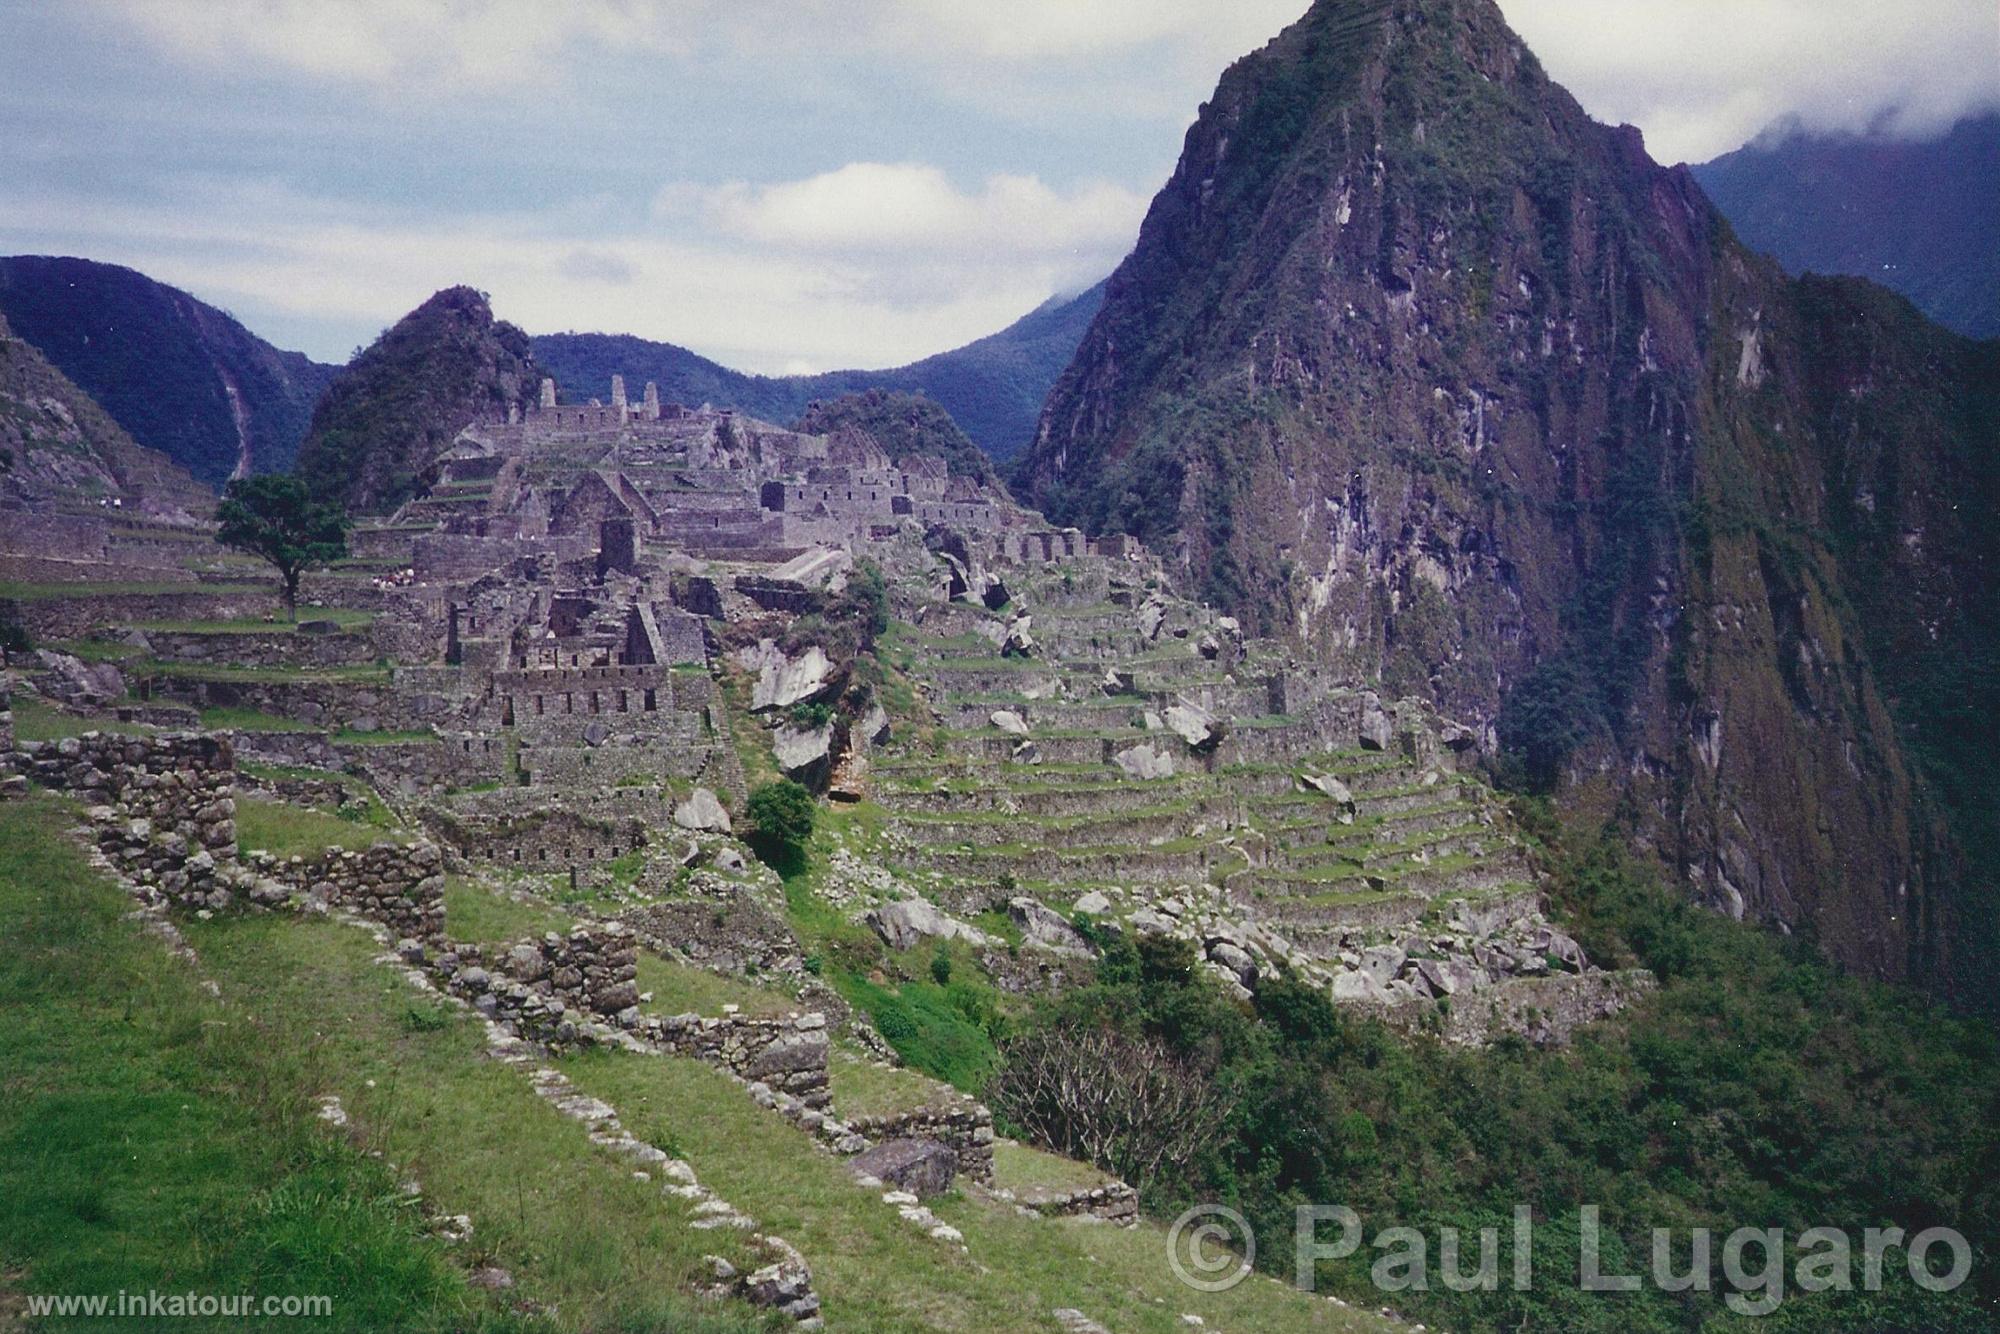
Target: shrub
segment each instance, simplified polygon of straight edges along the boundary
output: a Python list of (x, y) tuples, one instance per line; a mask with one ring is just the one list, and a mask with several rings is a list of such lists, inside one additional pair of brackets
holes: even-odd
[(746, 811), (752, 830), (749, 842), (759, 858), (782, 873), (797, 869), (802, 863), (814, 829), (816, 807), (813, 796), (803, 787), (787, 778), (757, 787), (749, 796)]

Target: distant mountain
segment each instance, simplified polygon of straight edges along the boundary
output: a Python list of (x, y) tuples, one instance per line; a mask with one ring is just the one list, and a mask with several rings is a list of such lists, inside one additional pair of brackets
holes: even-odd
[(1775, 256), (1790, 271), (1868, 277), (1905, 295), (1940, 324), (1976, 337), (2000, 337), (2000, 110), (1961, 121), (1942, 137), (1928, 142), (1897, 142), (1854, 136), (1808, 134), (1794, 125), (1775, 127), (1742, 149), (1692, 169), (1698, 180), (1747, 245)]
[(879, 389), (814, 402), (794, 425), (798, 431), (829, 436), (846, 428), (871, 435), (897, 465), (914, 456), (943, 459), (950, 474), (967, 476), (985, 484), (999, 484), (994, 465), (936, 401), (927, 396)]
[(944, 408), (963, 431), (997, 462), (1012, 460), (1031, 440), (1042, 403), (1103, 302), (1103, 283), (1072, 297), (1054, 299), (1000, 332), (903, 367), (878, 371), (838, 371), (809, 376), (769, 377), (739, 373), (678, 346), (622, 335), (566, 333), (534, 337), (535, 359), (556, 378), (568, 399), (604, 397), (612, 374), (622, 374), (634, 389), (648, 380), (657, 382), (666, 401), (729, 407), (772, 421), (789, 422), (800, 416), (813, 401), (876, 389), (926, 394)]
[(510, 405), (525, 407), (535, 398), (541, 377), (525, 334), (512, 324), (495, 320), (486, 295), (462, 285), (438, 292), (388, 330), (338, 374), (313, 413), (310, 429), (299, 450), (296, 471), (324, 498), (336, 500), (355, 512), (387, 511), (416, 493), (427, 470), (460, 429), (473, 420), (503, 416)]
[(0, 315), (111, 415), (139, 443), (161, 452), (213, 488), (240, 471), (284, 471), (291, 466), (316, 401), (337, 370), (263, 341), (225, 312), (128, 268), (75, 258), (18, 256), (0, 259)]
[(1609, 812), (1706, 904), (1806, 933), (1857, 972), (1919, 980), (1967, 1005), (1995, 1006), (1991, 969), (2000, 964), (2000, 770), (1990, 721), (2000, 714), (2000, 342), (1977, 343), (1930, 324), (1903, 298), (1855, 278), (1794, 278), (1741, 244), (1687, 170), (1655, 164), (1636, 129), (1598, 125), (1546, 74), (1491, 0), (1319, 0), (1298, 24), (1227, 71), (1193, 127), (1014, 477), (1016, 493), (1060, 523), (1140, 534), (1197, 594), (1264, 629), (1289, 631), (1318, 668), (1429, 700), (1480, 731), (1504, 768), (1588, 811)]
[[(14, 335), (0, 316), (0, 507), (45, 513), (94, 513), (112, 505), (129, 514), (182, 519), (205, 513), (213, 507), (213, 497), (182, 469), (158, 452), (137, 444), (102, 408), (52, 364), (34, 345)], [(59, 558), (69, 553), (50, 551), (41, 554)]]

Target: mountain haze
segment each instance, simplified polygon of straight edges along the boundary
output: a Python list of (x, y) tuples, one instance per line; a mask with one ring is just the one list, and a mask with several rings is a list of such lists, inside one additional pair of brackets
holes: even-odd
[(317, 398), (338, 370), (266, 343), (225, 312), (129, 268), (73, 258), (18, 256), (0, 259), (0, 314), (70, 379), (88, 393), (140, 444), (161, 452), (213, 488), (237, 473), (283, 471), (291, 467)]
[(632, 387), (654, 380), (667, 401), (732, 408), (772, 421), (793, 421), (814, 401), (877, 389), (929, 395), (992, 458), (1003, 463), (1016, 455), (1032, 437), (1044, 399), (1103, 301), (1103, 283), (1075, 296), (1053, 299), (1004, 330), (966, 345), (899, 368), (877, 371), (839, 371), (807, 376), (771, 377), (741, 374), (678, 346), (624, 335), (567, 333), (535, 336), (533, 346), (537, 361), (556, 377), (568, 400), (604, 396), (612, 374), (622, 374)]
[(1015, 489), (1061, 522), (1137, 533), (1169, 555), (1194, 590), (1270, 628), (1288, 628), (1329, 668), (1432, 699), (1482, 730), (1516, 771), (1618, 821), (1713, 906), (1817, 936), (1845, 964), (1878, 976), (1920, 978), (1970, 1004), (1990, 1003), (1991, 905), (1981, 852), (1999, 851), (1992, 764), (1967, 724), (2000, 708), (1994, 429), (2000, 350), (1936, 329), (1900, 299), (1854, 280), (1795, 280), (1739, 242), (1690, 172), (1653, 163), (1636, 129), (1599, 126), (1542, 69), (1489, 0), (1320, 0), (1298, 24), (1224, 73), (1072, 363), (1053, 390)]
[(1695, 175), (1746, 244), (1775, 256), (1790, 271), (1867, 277), (1907, 296), (1933, 320), (1972, 337), (2000, 337), (2000, 110), (1961, 121), (1940, 138), (1924, 142), (1900, 142), (1845, 135), (1814, 135), (1793, 127), (1778, 127), (1741, 149), (1694, 168)]

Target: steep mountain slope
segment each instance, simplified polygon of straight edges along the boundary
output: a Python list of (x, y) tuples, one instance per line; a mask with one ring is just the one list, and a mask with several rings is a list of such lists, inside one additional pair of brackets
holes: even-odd
[[(58, 370), (31, 343), (14, 335), (4, 317), (0, 317), (0, 504), (44, 514), (55, 512), (98, 512), (111, 504), (121, 511), (179, 520), (212, 508), (212, 498), (183, 469), (159, 453), (137, 444), (103, 409)], [(44, 539), (36, 535), (24, 547), (31, 550)], [(0, 539), (0, 550), (17, 545)], [(48, 551), (41, 554), (59, 557), (67, 553)]]
[(1871, 278), (1906, 296), (1938, 323), (1974, 337), (2000, 337), (2000, 117), (1997, 111), (1963, 120), (1937, 140), (1914, 143), (1801, 132), (1796, 126), (1777, 126), (1742, 149), (1692, 169), (1705, 190), (1748, 246), (1774, 255), (1792, 273), (1844, 274)]
[(1225, 73), (1072, 364), (1054, 389), (1016, 487), (1059, 521), (1137, 532), (1175, 558), (1191, 588), (1266, 625), (1288, 625), (1322, 660), (1479, 724), (1517, 766), (1623, 821), (1708, 903), (1818, 936), (1846, 963), (1879, 976), (1920, 976), (1972, 1004), (1991, 992), (1964, 986), (1992, 957), (1991, 895), (1963, 851), (1995, 845), (1992, 760), (1962, 736), (1963, 719), (1997, 707), (1994, 429), (2000, 350), (1931, 327), (1900, 301), (1855, 282), (1795, 281), (1738, 243), (1688, 172), (1652, 163), (1635, 129), (1598, 126), (1541, 69), (1489, 0), (1320, 0), (1302, 21)]
[(286, 471), (292, 463), (317, 399), (337, 370), (257, 339), (229, 314), (129, 268), (72, 258), (18, 256), (0, 259), (0, 313), (68, 377), (98, 401), (136, 441), (167, 456), (213, 487), (240, 472)]
[(998, 484), (993, 464), (939, 404), (924, 395), (873, 389), (811, 404), (792, 429), (811, 434), (830, 434), (843, 429), (857, 429), (875, 438), (896, 465), (911, 457), (931, 457), (943, 460), (952, 474), (966, 476), (982, 483)]
[(474, 419), (504, 416), (510, 405), (525, 407), (536, 396), (541, 376), (524, 333), (509, 323), (495, 321), (486, 296), (467, 286), (441, 290), (383, 334), (340, 373), (314, 411), (309, 432), (299, 450), (297, 470), (319, 494), (359, 511), (388, 510), (414, 493), (423, 474), (460, 429)]
[(534, 337), (534, 357), (555, 376), (570, 398), (602, 396), (612, 374), (622, 374), (632, 386), (655, 380), (666, 400), (733, 408), (774, 421), (793, 420), (813, 401), (876, 389), (926, 394), (946, 409), (964, 432), (997, 461), (1011, 460), (1032, 437), (1042, 403), (1103, 301), (1103, 283), (1073, 297), (1054, 299), (997, 334), (900, 368), (878, 371), (839, 371), (810, 376), (770, 377), (740, 374), (679, 347), (623, 335), (566, 333)]

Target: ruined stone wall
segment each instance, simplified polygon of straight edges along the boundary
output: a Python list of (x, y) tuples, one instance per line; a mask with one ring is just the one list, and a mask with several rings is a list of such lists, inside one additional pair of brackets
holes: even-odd
[(978, 1103), (968, 1102), (944, 1107), (925, 1107), (888, 1116), (848, 1118), (848, 1128), (876, 1143), (909, 1138), (933, 1140), (944, 1144), (957, 1154), (959, 1172), (987, 1186), (993, 1183), (993, 1131), (991, 1110)]
[(155, 621), (204, 621), (250, 619), (279, 611), (275, 587), (226, 590), (201, 589), (197, 586), (186, 592), (143, 594), (93, 594), (71, 598), (23, 599), (12, 603), (17, 618), (36, 640), (81, 639), (106, 628)]
[(361, 730), (416, 730), (451, 716), (443, 700), (404, 696), (386, 682), (329, 680), (220, 681), (164, 674), (151, 679), (149, 697), (174, 701), (198, 708), (219, 707), (243, 708), (295, 720), (309, 726), (336, 729), (355, 727)]
[(386, 928), (399, 939), (440, 941), (444, 930), (444, 865), (441, 850), (432, 843), (399, 844), (382, 842), (360, 850), (333, 848), (318, 857), (282, 859), (253, 849), (244, 858), (256, 871), (334, 906), (346, 907)]
[(639, 1018), (634, 1029), (636, 1035), (676, 1054), (697, 1058), (796, 1098), (817, 1110), (829, 1103), (829, 1045), (826, 1016), (815, 1012), (791, 1016), (755, 1017), (735, 1013), (712, 1018), (693, 1014)]
[(195, 733), (128, 737), (92, 731), (81, 736), (31, 744), (21, 750), (20, 771), (45, 787), (71, 792), (92, 808), (99, 846), (132, 879), (161, 890), (173, 903), (196, 908), (221, 908), (230, 904), (234, 883), (225, 872), (234, 868), (236, 849), (233, 752), (227, 739)]
[(425, 741), (367, 742), (350, 741), (335, 744), (341, 768), (360, 775), (378, 789), (406, 794), (428, 793), (512, 780), (511, 753), (505, 738), (458, 734)]
[[(0, 514), (0, 554), (53, 557), (72, 562), (102, 562), (111, 559), (108, 524), (100, 517), (37, 513), (29, 511), (9, 509)], [(135, 559), (134, 564), (151, 564), (155, 562)]]
[[(222, 633), (195, 633), (153, 630), (144, 632), (155, 658), (165, 662), (222, 664), (262, 668), (322, 668), (365, 665), (384, 655), (367, 632), (312, 634), (285, 627), (266, 631), (252, 630)], [(302, 610), (301, 620), (310, 620), (311, 612)]]
[[(672, 895), (625, 911), (619, 918), (650, 947), (663, 954), (679, 954), (716, 971), (760, 975), (800, 975), (803, 971), (803, 951), (782, 912), (782, 899), (758, 894), (755, 889), (711, 871), (697, 871)], [(669, 867), (649, 865), (641, 887), (663, 895), (670, 880)]]

